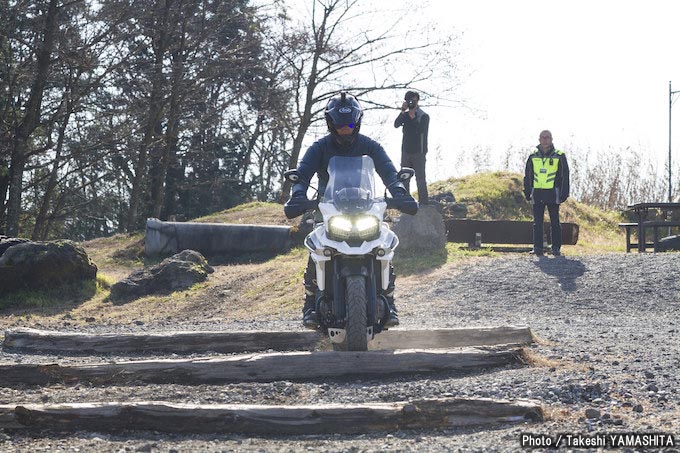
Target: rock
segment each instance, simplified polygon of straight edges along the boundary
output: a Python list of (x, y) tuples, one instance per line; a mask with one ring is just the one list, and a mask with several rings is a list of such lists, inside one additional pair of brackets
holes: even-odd
[(167, 293), (188, 288), (196, 283), (204, 281), (213, 270), (201, 254), (192, 250), (184, 250), (154, 266), (136, 271), (124, 279), (114, 284), (111, 289), (111, 298), (120, 300), (136, 298), (155, 293)]
[(658, 247), (658, 251), (670, 251), (674, 250), (676, 251), (680, 250), (680, 235), (676, 235), (665, 237), (659, 240)]
[(438, 202), (442, 213), (446, 219), (462, 218), (466, 218), (468, 212), (467, 205), (463, 203), (456, 203)]
[(641, 404), (637, 404), (631, 409), (635, 412), (642, 413), (644, 410), (642, 405)]
[(454, 196), (452, 192), (450, 191), (445, 191), (447, 192), (443, 192), (430, 196), (429, 199), (431, 201), (444, 202), (449, 203), (453, 203), (456, 201)]
[(0, 256), (10, 247), (21, 243), (30, 242), (29, 239), (19, 238), (9, 238), (5, 236), (0, 236)]
[(36, 289), (58, 285), (71, 282), (86, 280), (92, 280), (96, 278), (97, 269), (81, 246), (71, 241), (65, 240), (49, 242), (22, 241), (7, 248), (0, 258), (0, 292), (21, 289)]
[(600, 417), (600, 411), (596, 409), (593, 408), (589, 408), (585, 410), (585, 415), (587, 419), (599, 419)]
[(434, 206), (426, 205), (420, 205), (418, 213), (414, 216), (404, 214), (399, 217), (399, 221), (394, 223), (392, 229), (399, 238), (400, 241), (399, 250), (440, 250), (444, 248), (446, 244), (446, 233), (442, 216)]

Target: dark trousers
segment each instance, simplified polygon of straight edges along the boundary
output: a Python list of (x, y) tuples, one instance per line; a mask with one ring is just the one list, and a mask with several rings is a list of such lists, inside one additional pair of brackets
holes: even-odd
[[(415, 171), (415, 176), (417, 185), (418, 197), (419, 203), (427, 203), (428, 199), (428, 192), (425, 173), (426, 159), (426, 154), (421, 153), (413, 154), (402, 152), (401, 165), (403, 167), (413, 168)], [(410, 194), (410, 181), (405, 183), (406, 192)]]
[(559, 204), (551, 203), (546, 203), (537, 199), (533, 204), (533, 233), (534, 251), (543, 251), (543, 228), (545, 207), (547, 206), (550, 218), (551, 232), (552, 252), (560, 251), (561, 245), (561, 226), (559, 218)]

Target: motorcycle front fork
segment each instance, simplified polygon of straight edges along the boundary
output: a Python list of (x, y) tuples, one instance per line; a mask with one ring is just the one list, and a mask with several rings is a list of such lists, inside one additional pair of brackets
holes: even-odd
[(362, 275), (367, 278), (367, 287), (366, 285), (368, 303), (367, 312), (368, 324), (378, 326), (376, 333), (380, 331), (380, 327), (389, 310), (389, 303), (394, 291), (395, 274), (390, 263), (390, 281), (386, 290), (382, 290), (380, 273), (375, 271), (380, 268), (375, 259), (367, 258), (357, 259), (340, 257), (336, 257), (326, 265), (332, 269), (327, 269), (325, 291), (319, 290), (316, 281), (316, 270), (313, 260), (309, 259), (308, 265), (304, 277), (305, 287), (309, 294), (315, 294), (315, 303), (317, 315), (324, 328), (342, 326), (346, 317), (345, 306), (345, 279), (351, 275)]

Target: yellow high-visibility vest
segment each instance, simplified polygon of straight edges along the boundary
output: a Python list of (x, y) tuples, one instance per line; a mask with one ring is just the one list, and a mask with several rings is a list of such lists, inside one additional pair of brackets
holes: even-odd
[(553, 189), (558, 168), (560, 158), (564, 153), (556, 149), (553, 153), (546, 157), (541, 156), (540, 152), (535, 153), (531, 156), (533, 167), (533, 188), (538, 189)]

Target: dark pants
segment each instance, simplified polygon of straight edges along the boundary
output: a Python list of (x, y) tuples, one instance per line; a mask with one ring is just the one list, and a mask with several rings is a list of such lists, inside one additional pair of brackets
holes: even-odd
[[(415, 176), (417, 184), (418, 198), (419, 203), (427, 203), (428, 199), (428, 192), (425, 173), (426, 161), (426, 154), (419, 153), (413, 154), (402, 152), (401, 165), (403, 167), (413, 168), (415, 171)], [(410, 194), (410, 181), (405, 183), (406, 192)]]
[(559, 204), (551, 203), (546, 203), (537, 199), (533, 204), (533, 216), (534, 220), (533, 225), (533, 233), (534, 251), (543, 251), (543, 228), (545, 207), (547, 206), (550, 218), (551, 232), (552, 252), (559, 252), (561, 247), (561, 227), (559, 217)]

